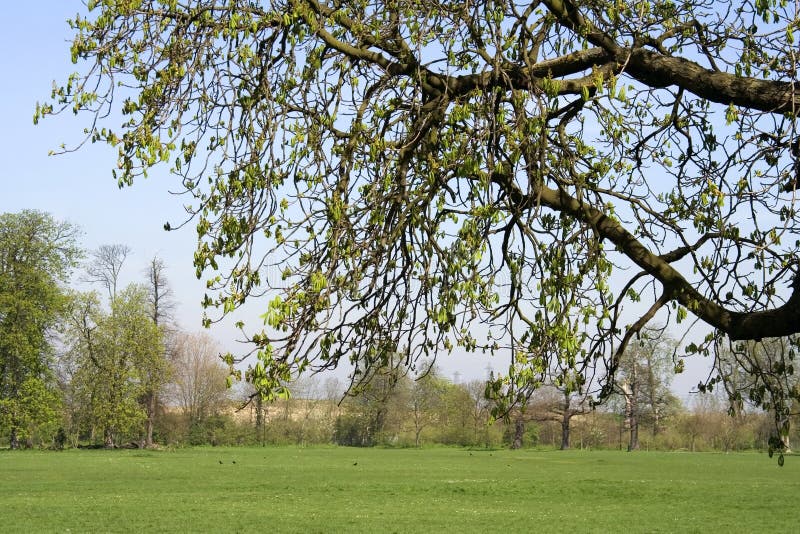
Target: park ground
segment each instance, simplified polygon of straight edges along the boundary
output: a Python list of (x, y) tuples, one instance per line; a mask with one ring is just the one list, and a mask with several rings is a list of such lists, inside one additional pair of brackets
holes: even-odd
[(788, 456), (782, 468), (765, 454), (676, 453), (597, 451), (474, 450), (451, 448), (403, 449), (327, 447), (258, 447), (250, 448), (204, 448), (155, 451), (132, 450), (0, 451), (0, 506), (3, 532), (446, 532), (793, 532), (800, 523), (800, 456)]

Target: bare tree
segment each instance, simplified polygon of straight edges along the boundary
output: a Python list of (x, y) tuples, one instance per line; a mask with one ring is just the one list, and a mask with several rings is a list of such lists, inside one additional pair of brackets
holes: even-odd
[(473, 442), (477, 444), (483, 438), (484, 443), (488, 446), (487, 422), (488, 422), (491, 410), (491, 405), (485, 395), (486, 385), (486, 381), (478, 380), (474, 380), (469, 382), (464, 386), (470, 399), (470, 420), (472, 425), (473, 435)]
[(162, 259), (156, 255), (151, 259), (145, 271), (147, 278), (147, 282), (149, 297), (149, 301), (151, 308), (151, 316), (155, 324), (159, 326), (165, 326), (173, 320), (173, 316), (175, 305), (173, 298), (173, 292), (165, 272), (166, 267)]
[(115, 299), (117, 292), (117, 287), (120, 273), (124, 263), (131, 251), (127, 245), (117, 244), (112, 244), (108, 245), (102, 245), (92, 253), (92, 259), (86, 268), (85, 279), (87, 282), (101, 284), (106, 290), (110, 300)]
[[(162, 338), (165, 342), (162, 346), (161, 354), (155, 356), (166, 359), (167, 355), (167, 346), (171, 344), (168, 325), (172, 322), (172, 313), (174, 309), (174, 302), (172, 298), (172, 290), (165, 274), (166, 269), (163, 261), (158, 256), (154, 256), (146, 268), (148, 301), (150, 308), (150, 315), (155, 325), (162, 333)], [(168, 378), (162, 374), (145, 376), (145, 392), (142, 400), (145, 406), (146, 417), (145, 436), (145, 446), (149, 447), (153, 445), (153, 431), (158, 404), (158, 393)]]
[(172, 359), (173, 381), (169, 389), (171, 399), (179, 406), (190, 425), (202, 422), (208, 415), (225, 403), (228, 393), (226, 381), (228, 376), (228, 370), (219, 357), (221, 349), (217, 342), (208, 334), (202, 333), (181, 333), (176, 336)]

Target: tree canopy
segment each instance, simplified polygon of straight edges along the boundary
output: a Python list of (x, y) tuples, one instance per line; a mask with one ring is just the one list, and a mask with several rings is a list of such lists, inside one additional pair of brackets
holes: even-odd
[(513, 363), (497, 388), (539, 380), (557, 358), (580, 369), (601, 362), (606, 390), (628, 341), (656, 316), (668, 312), (678, 322), (691, 314), (714, 329), (704, 343), (689, 345), (688, 352), (703, 352), (724, 335), (736, 340), (786, 336), (800, 331), (796, 192), (800, 153), (797, 128), (797, 13), (786, 1), (596, 1), (276, 0), (89, 0), (87, 12), (70, 21), (75, 33), (71, 51), (80, 71), (54, 89), (51, 100), (37, 106), (35, 119), (66, 109), (88, 115), (87, 140), (117, 146), (119, 156), (114, 175), (122, 187), (160, 164), (168, 166), (193, 200), (186, 207), (200, 238), (193, 263), (210, 288), (204, 303), (226, 314), (251, 297), (266, 296), (263, 331), (253, 335), (259, 358), (249, 377), (267, 395), (296, 371), (335, 367), (343, 357), (355, 364), (354, 381), (367, 377), (399, 351), (407, 364), (456, 348), (511, 353)]
[(102, 434), (106, 447), (118, 446), (120, 435), (128, 435), (138, 427), (142, 427), (146, 436), (142, 441), (148, 445), (152, 444), (152, 427), (144, 424), (148, 418), (149, 394), (160, 389), (168, 379), (167, 367), (161, 329), (151, 320), (147, 287), (131, 284), (114, 296), (109, 302), (109, 312), (104, 311), (95, 292), (75, 295), (71, 312), (68, 358), (74, 371), (70, 381), (71, 396), (78, 400), (83, 412), (80, 417), (87, 427)]

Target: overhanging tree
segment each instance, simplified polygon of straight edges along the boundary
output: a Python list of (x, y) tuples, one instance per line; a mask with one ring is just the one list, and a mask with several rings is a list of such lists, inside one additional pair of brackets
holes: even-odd
[[(260, 362), (252, 379), (266, 395), (297, 371), (335, 367), (342, 358), (377, 363), (386, 340), (410, 363), (456, 347), (513, 353), (507, 383), (533, 381), (561, 355), (560, 344), (574, 355), (575, 331), (588, 332), (580, 351), (606, 365), (604, 393), (610, 392), (619, 357), (630, 339), (664, 309), (680, 320), (691, 314), (733, 340), (785, 336), (800, 331), (796, 194), (798, 162), (796, 8), (775, 0), (731, 2), (642, 2), (547, 0), (542, 2), (393, 0), (376, 1), (256, 0), (91, 0), (88, 14), (75, 18), (72, 57), (82, 70), (54, 90), (51, 101), (37, 107), (35, 119), (65, 109), (89, 114), (88, 140), (109, 143), (120, 150), (115, 177), (124, 186), (160, 163), (170, 166), (194, 201), (188, 208), (201, 237), (195, 257), (198, 277), (207, 274), (211, 291), (204, 304), (229, 312), (251, 296), (269, 293), (264, 331), (253, 336)], [(706, 351), (714, 335), (689, 351)]]

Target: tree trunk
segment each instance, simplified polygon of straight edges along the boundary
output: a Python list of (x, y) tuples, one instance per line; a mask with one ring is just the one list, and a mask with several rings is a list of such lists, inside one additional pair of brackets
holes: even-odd
[(511, 447), (513, 449), (519, 449), (522, 447), (523, 443), (525, 428), (525, 423), (522, 417), (518, 417), (515, 421), (515, 429), (513, 441)]
[(640, 449), (638, 437), (638, 419), (634, 413), (631, 418), (630, 439), (627, 451), (632, 451)]
[(153, 431), (157, 400), (156, 395), (154, 391), (150, 391), (147, 395), (146, 403), (147, 413), (145, 439), (145, 447), (149, 448), (153, 446)]
[(633, 387), (627, 382), (622, 385), (622, 389), (625, 400), (625, 408), (626, 422), (630, 432), (630, 437), (627, 451), (639, 450), (638, 431), (638, 416), (636, 408), (636, 374), (634, 365), (633, 380)]
[(19, 445), (19, 440), (16, 428), (12, 427), (10, 435), (10, 448), (13, 450), (19, 449), (20, 443)]
[(653, 412), (653, 437), (657, 436), (660, 432), (660, 410), (658, 406), (655, 406)]
[(414, 415), (415, 437), (415, 447), (418, 448), (420, 447), (420, 437), (422, 429), (421, 410), (420, 406), (415, 402), (414, 407)]
[(111, 449), (114, 448), (114, 442), (113, 433), (111, 429), (109, 428), (105, 428), (104, 431), (104, 444), (105, 448)]
[(561, 443), (560, 450), (566, 450), (570, 449), (570, 427), (571, 415), (569, 411), (565, 411), (562, 417), (561, 426)]
[(384, 429), (386, 422), (387, 408), (382, 402), (375, 415), (374, 421), (374, 425), (372, 435), (369, 437), (371, 444), (377, 443), (378, 438), (382, 433)]
[(570, 428), (571, 418), (574, 414), (571, 409), (571, 400), (570, 393), (564, 390), (564, 400), (562, 408), (561, 433), (561, 443), (560, 450), (566, 450), (570, 448)]
[(657, 436), (660, 430), (660, 408), (659, 403), (658, 386), (654, 371), (654, 355), (650, 350), (645, 354), (647, 370), (648, 399), (653, 418), (653, 423), (652, 432), (654, 437)]
[(263, 400), (260, 394), (257, 394), (255, 398), (255, 403), (256, 417), (255, 422), (257, 437), (263, 447), (265, 443), (264, 424), (264, 417)]

